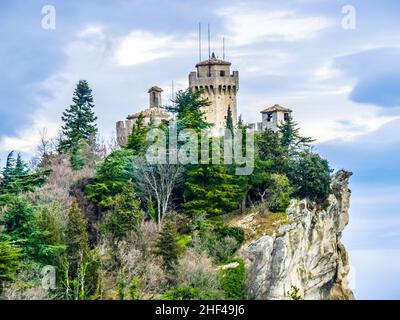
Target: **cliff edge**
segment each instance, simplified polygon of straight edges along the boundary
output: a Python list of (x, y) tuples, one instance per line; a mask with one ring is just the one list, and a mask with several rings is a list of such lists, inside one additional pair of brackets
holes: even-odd
[(287, 210), (287, 223), (280, 226), (271, 236), (265, 235), (244, 245), (239, 251), (244, 260), (247, 268), (246, 295), (248, 299), (292, 299), (294, 290), (297, 298), (308, 299), (354, 299), (353, 294), (348, 285), (349, 262), (347, 252), (340, 240), (344, 229), (350, 219), (348, 213), (351, 192), (348, 187), (348, 181), (352, 173), (342, 170), (332, 175), (329, 196), (323, 204), (319, 204), (306, 200), (293, 200)]

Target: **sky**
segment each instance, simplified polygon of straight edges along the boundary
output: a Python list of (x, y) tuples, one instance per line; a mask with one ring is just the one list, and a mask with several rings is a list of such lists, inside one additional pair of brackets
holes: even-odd
[[(61, 124), (61, 113), (70, 105), (74, 87), (80, 79), (86, 79), (93, 90), (100, 133), (107, 141), (115, 134), (115, 122), (148, 106), (147, 90), (154, 85), (162, 86), (164, 103), (169, 104), (172, 94), (172, 80), (176, 90), (187, 88), (188, 75), (198, 61), (198, 23), (203, 22), (203, 39), (206, 39), (206, 25), (211, 24), (211, 49), (222, 58), (222, 37), (226, 44), (226, 59), (232, 62), (232, 69), (240, 72), (240, 89), (238, 93), (238, 112), (248, 122), (261, 121), (260, 110), (277, 103), (291, 108), (303, 134), (317, 138), (315, 149), (328, 159), (334, 169), (344, 168), (353, 172), (351, 183), (352, 194), (349, 226), (344, 230), (343, 240), (350, 255), (351, 283), (357, 299), (400, 299), (400, 173), (397, 168), (400, 158), (400, 6), (397, 0), (304, 0), (258, 1), (180, 0), (158, 1), (150, 0), (76, 1), (1, 0), (0, 5), (0, 155), (2, 167), (9, 151), (21, 152), (27, 160), (35, 154), (41, 131), (45, 128), (48, 136), (56, 136)], [(51, 4), (55, 10), (55, 29), (46, 29), (48, 12), (42, 8)], [(208, 55), (205, 41), (202, 54), (203, 59)]]

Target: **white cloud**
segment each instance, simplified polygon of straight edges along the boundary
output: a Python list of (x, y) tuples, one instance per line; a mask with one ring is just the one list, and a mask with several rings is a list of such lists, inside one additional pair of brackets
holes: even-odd
[(245, 116), (244, 120), (250, 122), (256, 122), (260, 121), (259, 111), (265, 107), (277, 103), (290, 108), (294, 111), (294, 118), (300, 125), (302, 134), (316, 138), (318, 143), (339, 139), (346, 140), (351, 140), (355, 138), (366, 134), (375, 130), (397, 118), (396, 116), (386, 116), (381, 114), (381, 108), (371, 105), (364, 105), (352, 102), (347, 99), (347, 94), (350, 88), (346, 86), (333, 89), (331, 87), (323, 88), (310, 87), (310, 91), (294, 92), (280, 96), (259, 93), (240, 98), (239, 113), (243, 113)]
[(90, 25), (86, 27), (85, 28), (77, 34), (78, 38), (82, 38), (94, 36), (99, 36), (103, 37), (104, 35), (104, 29), (102, 26), (96, 25)]
[(319, 16), (311, 16), (305, 17), (299, 16), (290, 11), (272, 11), (249, 9), (243, 6), (236, 6), (230, 8), (219, 10), (216, 14), (224, 18), (225, 25), (232, 42), (236, 45), (247, 45), (253, 43), (265, 41), (291, 41), (308, 40), (316, 37), (318, 33), (332, 25), (331, 21), (327, 18)]
[(130, 66), (144, 63), (183, 53), (185, 49), (192, 48), (194, 47), (194, 40), (189, 38), (178, 39), (171, 35), (157, 34), (141, 30), (136, 30), (119, 40), (116, 48), (115, 57), (118, 65), (123, 66)]

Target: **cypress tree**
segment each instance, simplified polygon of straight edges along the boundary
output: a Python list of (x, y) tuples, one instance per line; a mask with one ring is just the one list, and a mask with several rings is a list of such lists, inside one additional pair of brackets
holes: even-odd
[(232, 133), (233, 134), (234, 127), (233, 125), (233, 121), (232, 112), (230, 107), (228, 107), (227, 115), (226, 128), (229, 129)]

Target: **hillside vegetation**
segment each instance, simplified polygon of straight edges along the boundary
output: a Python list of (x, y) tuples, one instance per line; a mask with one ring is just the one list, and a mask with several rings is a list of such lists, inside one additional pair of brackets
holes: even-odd
[[(241, 176), (235, 174), (236, 164), (150, 164), (144, 160), (148, 145), (147, 134), (155, 125), (150, 122), (147, 126), (143, 116), (139, 117), (125, 146), (107, 148), (99, 142), (94, 101), (87, 81), (80, 81), (75, 90), (72, 105), (63, 113), (60, 137), (52, 141), (43, 137), (37, 156), (30, 166), (17, 154), (10, 152), (0, 183), (0, 292), (2, 299), (131, 299), (242, 299), (246, 272), (243, 261), (234, 256), (244, 241), (273, 233), (279, 225), (289, 222), (285, 212), (291, 198), (306, 198), (323, 203), (328, 193), (331, 171), (327, 162), (311, 150), (312, 139), (300, 136), (298, 126), (291, 120), (285, 123), (278, 132), (269, 131), (255, 132), (255, 166), (252, 174)], [(187, 90), (178, 93), (174, 104), (169, 109), (176, 117), (178, 132), (189, 128), (200, 134), (200, 130), (211, 127), (203, 118), (201, 108), (208, 103), (197, 93)], [(246, 135), (246, 124), (240, 123), (235, 128), (229, 120), (227, 125), (235, 135)], [(156, 127), (168, 133), (168, 123), (164, 122)], [(55, 278), (42, 272), (53, 266)], [(250, 221), (243, 221), (242, 217), (250, 217)]]

